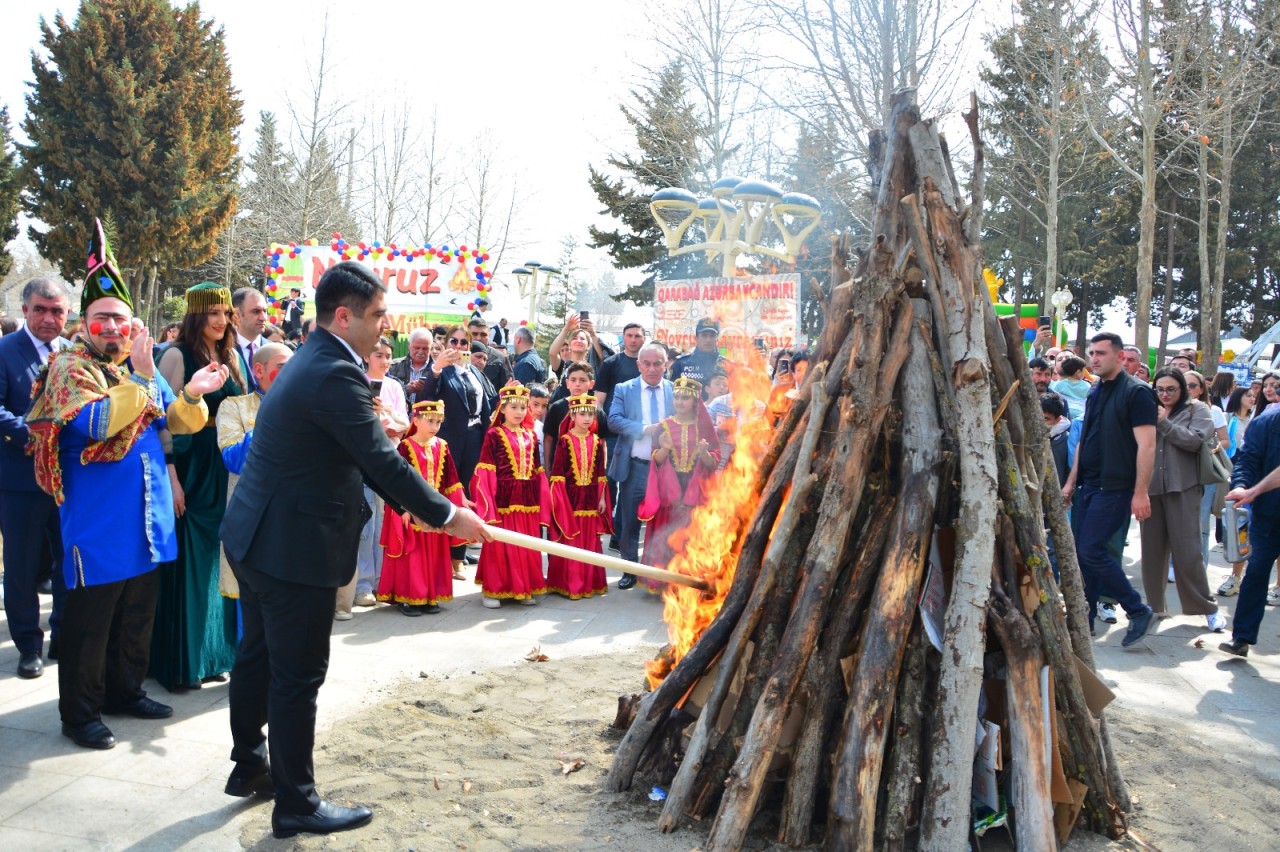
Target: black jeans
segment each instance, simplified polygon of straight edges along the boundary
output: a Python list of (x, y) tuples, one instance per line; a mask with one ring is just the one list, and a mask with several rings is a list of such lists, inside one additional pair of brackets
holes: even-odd
[(228, 560), (239, 583), (243, 631), (229, 685), (230, 723), (233, 741), (232, 760), (247, 767), (261, 766), (267, 759), (268, 746), (278, 812), (305, 815), (314, 814), (321, 800), (315, 790), (313, 755), (318, 691), (327, 673), (336, 588), (299, 585), (275, 578)]
[(153, 569), (139, 576), (107, 584), (73, 588), (67, 594), (59, 640), (58, 678), (59, 686), (59, 711), (63, 724), (78, 725), (100, 719), (103, 707), (119, 707), (133, 703), (147, 695), (141, 685), (147, 675), (159, 584), (159, 572)]

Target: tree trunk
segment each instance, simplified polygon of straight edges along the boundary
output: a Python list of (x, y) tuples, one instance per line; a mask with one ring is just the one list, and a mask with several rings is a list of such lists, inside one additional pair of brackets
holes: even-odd
[(932, 369), (920, 326), (927, 328), (927, 303), (920, 301), (913, 304), (918, 320), (910, 333), (911, 347), (900, 388), (903, 407), (901, 480), (901, 499), (889, 545), (881, 561), (879, 579), (863, 622), (853, 686), (845, 711), (843, 744), (837, 754), (837, 767), (831, 797), (827, 850), (872, 849), (883, 758), (899, 673), (913, 619), (934, 524), (933, 511), (942, 457), (937, 441), (938, 415), (933, 393)]

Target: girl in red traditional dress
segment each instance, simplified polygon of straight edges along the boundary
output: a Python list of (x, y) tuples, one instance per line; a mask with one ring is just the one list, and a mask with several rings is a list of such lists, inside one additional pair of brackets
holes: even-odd
[[(694, 507), (705, 501), (704, 491), (719, 462), (719, 439), (712, 421), (701, 400), (702, 384), (682, 376), (674, 381), (673, 394), (674, 415), (663, 420), (652, 455), (646, 495), (638, 510), (639, 518), (647, 523), (642, 562), (655, 567), (665, 568), (676, 552), (668, 541), (672, 534), (687, 527)], [(651, 592), (661, 592), (663, 583), (645, 579), (645, 587)]]
[[(593, 394), (585, 393), (567, 398), (569, 415), (562, 422), (559, 448), (554, 453), (550, 480), (552, 531), (553, 539), (590, 552), (601, 553), (600, 535), (612, 533), (612, 507), (605, 473), (607, 464), (605, 443), (596, 435), (597, 405)], [(547, 589), (575, 600), (607, 592), (607, 583), (604, 568), (551, 555), (548, 559)]]
[[(476, 512), (488, 523), (498, 525), (506, 529), (540, 538), (541, 527), (549, 525), (550, 497), (535, 433), (526, 420), (530, 390), (522, 385), (511, 384), (501, 389), (499, 406), (492, 426), (486, 434), (471, 484), (471, 493)], [(483, 605), (489, 608), (499, 608), (502, 599), (513, 599), (524, 605), (535, 605), (534, 595), (545, 594), (546, 586), (542, 571), (541, 553), (492, 541), (484, 543), (477, 570), (476, 583), (482, 585)]]
[[(453, 599), (453, 580), (450, 547), (455, 541), (445, 533), (425, 530), (416, 524), (409, 513), (390, 508), (384, 514), (381, 542), (384, 548), (384, 558), (377, 596), (380, 601), (397, 603), (405, 616), (440, 613), (439, 603)], [(399, 451), (429, 484), (460, 507), (468, 504), (447, 443), (436, 436), (444, 419), (444, 403), (440, 401), (424, 401), (413, 405), (413, 426), (411, 432), (398, 446)]]

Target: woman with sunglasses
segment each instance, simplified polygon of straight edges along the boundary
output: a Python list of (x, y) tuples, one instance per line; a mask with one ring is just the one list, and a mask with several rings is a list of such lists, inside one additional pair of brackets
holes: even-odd
[[(466, 327), (455, 325), (446, 329), (443, 353), (430, 363), (422, 398), (444, 402), (444, 421), (437, 435), (447, 443), (456, 466), (459, 478), (465, 489), (469, 487), (496, 401), (492, 386), (471, 361), (471, 341)], [(455, 578), (464, 579), (461, 572), (466, 549), (464, 545), (451, 549)]]
[[(1189, 398), (1206, 404), (1212, 417), (1220, 451), (1230, 443), (1226, 413), (1204, 395), (1209, 388), (1204, 378), (1199, 372), (1192, 370), (1184, 373)], [(1209, 563), (1209, 544), (1210, 530), (1214, 524), (1213, 506), (1219, 484), (1205, 485), (1200, 512), (1200, 528), (1202, 544), (1202, 558), (1207, 570)]]
[(1142, 576), (1148, 603), (1157, 614), (1166, 614), (1166, 571), (1171, 555), (1178, 595), (1184, 615), (1205, 615), (1209, 630), (1220, 633), (1225, 627), (1225, 618), (1219, 613), (1216, 601), (1210, 594), (1206, 572), (1200, 549), (1199, 512), (1204, 489), (1199, 483), (1199, 448), (1214, 434), (1213, 420), (1206, 405), (1190, 397), (1183, 373), (1175, 368), (1165, 367), (1155, 373), (1154, 385), (1158, 401), (1155, 456), (1150, 486), (1151, 516), (1141, 524)]

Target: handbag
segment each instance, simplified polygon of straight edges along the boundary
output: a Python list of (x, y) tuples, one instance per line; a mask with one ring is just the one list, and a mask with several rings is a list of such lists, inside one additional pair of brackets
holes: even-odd
[(1208, 485), (1229, 482), (1231, 475), (1231, 468), (1215, 435), (1201, 446), (1198, 459), (1199, 465), (1199, 471), (1198, 480), (1200, 485)]

